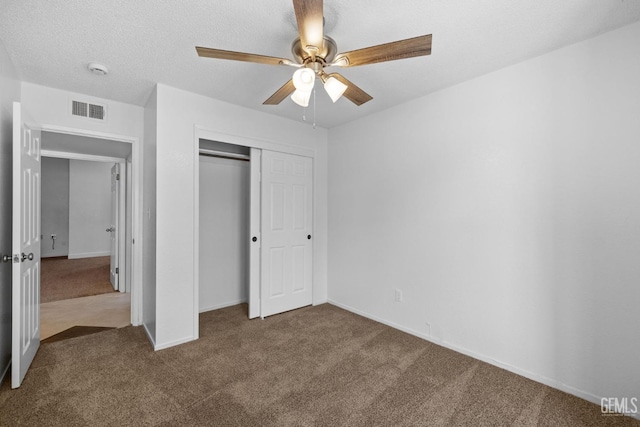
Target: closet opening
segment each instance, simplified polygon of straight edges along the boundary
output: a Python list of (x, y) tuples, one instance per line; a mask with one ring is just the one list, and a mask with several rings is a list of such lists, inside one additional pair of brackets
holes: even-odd
[(199, 284), (198, 307), (200, 313), (248, 302), (249, 294), (250, 208), (250, 149), (246, 147), (214, 141), (199, 139), (199, 219), (197, 224), (199, 240)]

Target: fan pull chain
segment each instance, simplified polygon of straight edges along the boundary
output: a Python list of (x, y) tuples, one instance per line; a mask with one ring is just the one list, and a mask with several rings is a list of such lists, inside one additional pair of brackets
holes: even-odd
[(314, 85), (313, 94), (313, 129), (317, 128), (316, 127), (316, 90)]

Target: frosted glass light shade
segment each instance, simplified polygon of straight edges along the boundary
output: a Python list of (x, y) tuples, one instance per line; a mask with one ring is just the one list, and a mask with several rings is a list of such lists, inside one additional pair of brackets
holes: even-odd
[(324, 88), (334, 103), (343, 95), (346, 90), (348, 86), (344, 84), (335, 78), (334, 77), (330, 77), (326, 79), (324, 84)]
[(294, 85), (296, 89), (300, 91), (311, 92), (314, 86), (315, 80), (315, 72), (308, 68), (300, 68), (294, 72), (292, 80)]
[(298, 89), (297, 88), (291, 96), (291, 99), (297, 104), (303, 107), (307, 107), (308, 106), (311, 94), (311, 91), (302, 91)]

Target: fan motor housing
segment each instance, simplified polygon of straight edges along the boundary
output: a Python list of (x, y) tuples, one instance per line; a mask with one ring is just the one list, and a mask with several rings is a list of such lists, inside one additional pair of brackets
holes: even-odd
[[(337, 54), (337, 45), (335, 41), (328, 36), (324, 36), (324, 45), (315, 55), (317, 62), (331, 63)], [(300, 38), (294, 39), (291, 49), (292, 53), (296, 61), (300, 64), (305, 64), (311, 61), (312, 56), (302, 45)]]

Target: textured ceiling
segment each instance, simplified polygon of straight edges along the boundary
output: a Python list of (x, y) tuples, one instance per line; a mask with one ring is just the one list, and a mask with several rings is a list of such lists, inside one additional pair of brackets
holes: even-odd
[[(290, 58), (290, 46), (297, 33), (291, 0), (107, 0), (0, 0), (0, 37), (20, 77), (24, 81), (139, 105), (143, 105), (157, 82), (254, 109), (302, 121), (303, 109), (287, 99), (277, 106), (263, 106), (262, 102), (290, 78), (293, 68), (204, 58), (196, 56), (195, 45)], [(319, 126), (329, 128), (434, 91), (640, 20), (640, 1), (634, 0), (344, 0), (324, 0), (325, 32), (336, 41), (341, 52), (425, 34), (433, 34), (433, 55), (340, 70), (342, 74), (373, 96), (373, 101), (359, 107), (342, 98), (334, 105), (318, 85), (315, 120)], [(107, 76), (99, 77), (87, 72), (86, 65), (94, 61), (105, 64), (111, 70)], [(307, 110), (307, 121), (313, 118), (312, 102)]]

